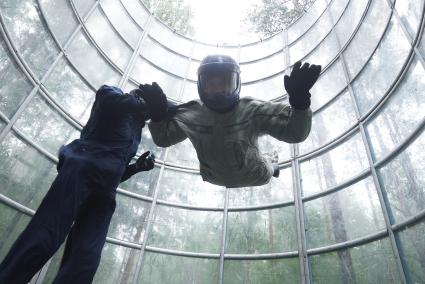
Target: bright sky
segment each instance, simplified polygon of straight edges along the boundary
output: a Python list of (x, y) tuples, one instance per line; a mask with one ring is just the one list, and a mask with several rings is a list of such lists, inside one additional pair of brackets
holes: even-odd
[(243, 20), (247, 14), (247, 12), (252, 5), (261, 3), (261, 0), (185, 0), (186, 3), (191, 6), (194, 16), (193, 21), (193, 25), (195, 28), (195, 38), (200, 41), (204, 42), (221, 44), (225, 43), (230, 44), (247, 43), (259, 40), (258, 36), (251, 34), (249, 34), (243, 26)]

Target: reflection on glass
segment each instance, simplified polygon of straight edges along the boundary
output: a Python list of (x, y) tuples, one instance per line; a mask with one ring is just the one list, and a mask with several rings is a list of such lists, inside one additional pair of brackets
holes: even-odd
[(192, 168), (199, 169), (199, 161), (197, 156), (196, 151), (193, 145), (189, 139), (186, 139), (182, 142), (177, 144), (170, 147), (167, 157), (167, 162), (173, 163), (178, 165)]
[(387, 154), (406, 139), (418, 126), (423, 120), (425, 116), (425, 97), (422, 92), (425, 88), (425, 71), (421, 63), (415, 59), (412, 63), (407, 74), (405, 76), (403, 81), (395, 92), (386, 103), (381, 112), (367, 125), (367, 129), (372, 145), (373, 152), (376, 160)]
[(350, 1), (348, 0), (337, 0), (339, 1), (334, 1), (330, 2), (330, 4), (328, 8), (330, 13), (332, 16), (335, 23), (337, 23), (347, 10), (347, 8), (349, 8)]
[(36, 150), (16, 138), (13, 134), (9, 133), (0, 144), (0, 193), (27, 207), (33, 209), (37, 209), (42, 199), (47, 192), (52, 182), (56, 175), (56, 168), (55, 164), (42, 155)]
[[(0, 216), (1, 214), (0, 223), (0, 259), (3, 259), (17, 238), (24, 229), (30, 219), (30, 217), (20, 212), (1, 203), (0, 204)], [(3, 194), (3, 192), (0, 193)]]
[(4, 0), (0, 2), (0, 8), (5, 25), (13, 42), (17, 49), (31, 69), (39, 79), (44, 75), (54, 60), (58, 53), (58, 49), (43, 22), (39, 8), (35, 0)]
[(139, 26), (143, 28), (145, 25), (150, 15), (149, 11), (145, 8), (141, 1), (137, 0), (122, 0), (119, 2), (122, 2), (125, 8), (132, 18), (137, 22)]
[(398, 233), (403, 248), (403, 252), (402, 256), (407, 264), (412, 283), (421, 283), (425, 282), (425, 237), (424, 239), (425, 231), (425, 223), (423, 220), (422, 222), (412, 227), (410, 227)]
[(122, 39), (113, 28), (104, 15), (99, 7), (90, 15), (90, 17), (85, 24), (91, 36), (97, 44), (105, 53), (121, 70), (125, 70), (126, 67), (132, 55), (133, 51)]
[(260, 205), (271, 204), (275, 203), (291, 201), (295, 198), (293, 197), (292, 174), (292, 169), (290, 168), (280, 169), (280, 174), (278, 178), (272, 178), (268, 184), (261, 186), (254, 187), (234, 188), (229, 188), (229, 207), (240, 207)]
[(160, 168), (156, 167), (148, 172), (141, 172), (134, 175), (129, 179), (123, 183), (119, 184), (119, 188), (139, 194), (145, 196), (152, 197), (157, 184), (158, 178), (159, 178)]
[(335, 27), (336, 32), (338, 36), (341, 46), (344, 46), (349, 39), (353, 33), (359, 22), (366, 8), (369, 1), (367, 0), (357, 0), (355, 1), (350, 1), (348, 6), (346, 10), (341, 18), (338, 22)]
[(43, 98), (38, 93), (30, 102), (15, 124), (16, 127), (35, 142), (54, 155), (56, 154), (60, 146), (66, 144), (79, 137), (79, 132), (67, 122), (64, 119), (60, 114), (49, 106)]
[(0, 133), (6, 125), (6, 123), (2, 120), (0, 120)]
[(350, 43), (344, 52), (346, 65), (351, 78), (354, 78), (366, 62), (378, 44), (384, 32), (391, 15), (391, 10), (386, 0), (373, 0), (359, 29)]
[(310, 8), (306, 14), (301, 17), (293, 24), (288, 28), (288, 42), (291, 43), (293, 42), (307, 31), (322, 14), (326, 8), (328, 1), (326, 0), (316, 0)]
[(165, 206), (156, 205), (155, 210), (152, 229), (148, 237), (147, 245), (163, 248), (195, 252), (216, 253), (220, 252), (223, 212), (217, 212), (209, 211), (209, 212), (193, 210), (181, 209)]
[(333, 60), (336, 55), (338, 54), (339, 48), (335, 33), (330, 33), (310, 54), (303, 59), (304, 62), (308, 62), (312, 64), (320, 65), (323, 67), (322, 68), (329, 64), (331, 60)]
[[(194, 47), (192, 57), (197, 60), (200, 61), (205, 57), (208, 55), (214, 54), (218, 54), (218, 47), (217, 45), (213, 45), (201, 43), (196, 42)], [(235, 57), (234, 59), (236, 60), (237, 58)]]
[(183, 81), (183, 79), (179, 77), (174, 76), (161, 70), (156, 67), (151, 63), (140, 57), (138, 57), (134, 65), (133, 69), (131, 73), (132, 78), (136, 79), (138, 83), (145, 84), (150, 84), (153, 82), (157, 82), (167, 96), (168, 97), (174, 99), (179, 99)]
[[(265, 135), (258, 138), (258, 143), (259, 149), (262, 155), (274, 162), (278, 161), (281, 162), (289, 160), (291, 157), (291, 144), (278, 140), (270, 136)], [(287, 101), (281, 103), (287, 104)]]
[(142, 30), (135, 22), (131, 20), (121, 1), (109, 0), (101, 0), (100, 5), (102, 9), (106, 15), (108, 19), (112, 24), (115, 28), (133, 48), (135, 48), (140, 37), (142, 32)]
[(383, 239), (372, 243), (352, 248), (329, 253), (311, 256), (309, 258), (313, 283), (401, 283), (393, 253), (388, 239)]
[(246, 62), (260, 59), (275, 53), (283, 48), (283, 40), (282, 33), (278, 33), (280, 34), (275, 35), (270, 38), (264, 40), (253, 44), (242, 46), (240, 50), (240, 62)]
[(161, 147), (155, 146), (157, 145), (153, 142), (151, 134), (147, 126), (145, 126), (142, 131), (142, 134), (141, 143), (140, 143), (137, 151), (138, 155), (140, 155), (146, 151), (150, 151), (154, 154), (156, 159), (162, 160), (164, 159), (165, 149)]
[(311, 109), (316, 110), (328, 102), (342, 91), (342, 90), (347, 84), (344, 74), (344, 72), (341, 61), (337, 60), (332, 64), (330, 68), (325, 71), (325, 73), (321, 74), (318, 80), (310, 91), (311, 95)]
[(193, 41), (183, 37), (179, 35), (166, 26), (155, 19), (152, 25), (150, 26), (149, 35), (159, 42), (163, 45), (180, 54), (189, 57), (192, 49)]
[(218, 259), (205, 259), (165, 255), (156, 253), (146, 252), (142, 270), (141, 272), (142, 278), (141, 283), (151, 284), (166, 283), (175, 283), (181, 284), (192, 283), (213, 284), (218, 283), (219, 261)]
[(295, 214), (295, 210), (294, 206), (286, 206), (281, 208), (255, 211), (228, 212), (228, 216), (226, 236), (226, 246), (225, 253), (231, 253), (250, 254), (295, 251), (298, 247), (297, 244)]
[(48, 91), (50, 96), (75, 118), (84, 123), (87, 121), (90, 114), (91, 108), (95, 98), (95, 93), (82, 79), (68, 63), (66, 59), (61, 58), (44, 84)]
[(419, 48), (423, 57), (425, 57), (425, 38), (423, 35), (420, 43)]
[(219, 207), (223, 205), (224, 199), (224, 188), (203, 181), (199, 174), (192, 174), (175, 170), (165, 169), (160, 184), (160, 189), (158, 194), (158, 198), (164, 200), (182, 204), (188, 204), (196, 206), (213, 207)]
[(274, 77), (267, 79), (248, 84), (243, 84), (241, 88), (241, 97), (251, 97), (262, 100), (268, 100), (272, 99), (277, 98), (285, 94), (284, 84), (283, 78), (284, 74), (280, 74)]
[(367, 112), (385, 93), (394, 81), (399, 73), (410, 51), (410, 45), (405, 36), (400, 26), (393, 17), (389, 27), (383, 40), (373, 56), (359, 76), (353, 83), (353, 87), (358, 103), (360, 111), (363, 114)]
[(300, 274), (299, 262), (298, 258), (292, 258), (290, 259), (262, 260), (225, 260), (224, 265), (224, 283), (242, 283), (246, 284), (263, 283), (282, 283), (286, 284), (295, 283), (301, 283)]
[(189, 66), (189, 69), (187, 77), (188, 79), (193, 81), (197, 81), (198, 77), (197, 71), (201, 61), (196, 60), (192, 59)]
[(317, 148), (331, 141), (346, 131), (357, 122), (353, 104), (348, 92), (345, 92), (333, 102), (320, 111), (313, 114), (311, 132), (305, 141), (299, 145), (300, 153), (305, 153)]
[(184, 86), (182, 97), (180, 100), (180, 101), (185, 102), (196, 99), (199, 99), (199, 96), (197, 87), (197, 83), (186, 80)]
[(46, 274), (43, 280), (44, 283), (53, 283), (54, 280), (59, 270), (60, 265), (64, 250), (65, 246), (65, 241), (56, 252), (50, 260)]
[(143, 239), (150, 208), (150, 203), (131, 198), (118, 193), (116, 200), (116, 208), (109, 227), (108, 236), (117, 239), (137, 243), (141, 243)]
[(180, 77), (185, 77), (188, 63), (189, 65), (189, 58), (181, 56), (169, 51), (164, 47), (157, 43), (147, 36), (143, 41), (141, 47), (140, 52), (142, 56), (157, 66)]
[(329, 32), (332, 27), (332, 23), (330, 17), (326, 11), (321, 16), (317, 23), (292, 45), (289, 48), (290, 59), (291, 65), (298, 61), (308, 54), (312, 49), (316, 47), (319, 43)]
[(410, 146), (378, 171), (384, 189), (391, 206), (391, 211), (395, 222), (399, 222), (416, 214), (425, 209), (425, 153), (423, 149), (425, 148), (425, 135), (423, 132)]
[[(102, 253), (100, 263), (92, 283), (99, 284), (114, 284), (119, 283), (124, 284), (128, 284), (132, 283), (132, 278), (135, 271), (137, 260), (141, 251), (121, 246), (108, 243), (105, 243)], [(53, 283), (59, 268), (64, 249), (65, 241), (53, 257), (43, 280), (43, 283)]]
[[(69, 1), (65, 0), (41, 0), (40, 3), (42, 7), (45, 14), (45, 19), (49, 25), (53, 32), (55, 36), (63, 47), (67, 41), (76, 28), (79, 23), (72, 9)], [(86, 3), (90, 3), (90, 1), (85, 1)]]
[(280, 52), (262, 60), (240, 65), (241, 71), (241, 79), (243, 83), (261, 79), (271, 76), (283, 71), (285, 69), (284, 54), (283, 52)]
[(81, 17), (84, 17), (89, 10), (93, 5), (95, 2), (95, 0), (72, 0), (77, 9), (77, 10)]
[(32, 84), (26, 79), (24, 75), (20, 70), (18, 66), (7, 50), (7, 46), (1, 38), (0, 41), (0, 111), (7, 116), (11, 118), (20, 104), (22, 103), (25, 98), (30, 92), (32, 88)]
[[(84, 34), (80, 31), (75, 37), (67, 50), (67, 53), (71, 61), (82, 74), (97, 90), (102, 84), (117, 85), (120, 79), (120, 75), (104, 58), (89, 41)], [(87, 62), (87, 58), (90, 58), (90, 63)]]
[(128, 284), (132, 283), (134, 274), (136, 269), (137, 260), (141, 251), (117, 245), (106, 243), (103, 249), (102, 254), (101, 261), (98, 268), (92, 283), (99, 284), (114, 284), (118, 283), (123, 284)]
[(348, 140), (334, 148), (310, 160), (300, 163), (301, 176), (302, 176), (301, 184), (303, 189), (303, 195), (305, 196), (328, 189), (348, 179), (353, 177), (369, 167), (366, 153), (362, 139), (360, 134), (356, 134)]
[(304, 203), (308, 243), (308, 247), (313, 248), (343, 242), (371, 234), (385, 228), (385, 224), (380, 205), (379, 198), (372, 179), (370, 177), (330, 195), (309, 201)]
[(424, 1), (408, 0), (402, 1), (396, 1), (395, 8), (399, 15), (402, 22), (413, 40), (415, 37), (421, 21), (423, 8), (424, 6)]

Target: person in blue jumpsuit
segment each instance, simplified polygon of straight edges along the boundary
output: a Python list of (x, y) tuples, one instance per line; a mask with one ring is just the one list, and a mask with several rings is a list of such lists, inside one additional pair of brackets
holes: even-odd
[(125, 96), (120, 88), (104, 85), (97, 92), (89, 120), (82, 130), (80, 138), (73, 141), (59, 150), (58, 174), (35, 214), (27, 226), (15, 242), (0, 265), (0, 283), (15, 284), (28, 283), (31, 279), (53, 255), (68, 236), (64, 254), (59, 271), (53, 283), (91, 283), (99, 264), (110, 221), (116, 205), (115, 197), (118, 184), (138, 172), (150, 170), (154, 165), (153, 157), (147, 151), (133, 164), (129, 165), (131, 158), (135, 156), (141, 137), (141, 132), (146, 120), (160, 121), (167, 112), (167, 99), (157, 84), (151, 85), (142, 85)]

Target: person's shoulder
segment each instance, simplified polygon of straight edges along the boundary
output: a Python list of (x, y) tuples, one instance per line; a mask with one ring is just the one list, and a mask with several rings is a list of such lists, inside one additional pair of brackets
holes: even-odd
[(244, 97), (240, 99), (239, 103), (241, 107), (246, 108), (255, 108), (263, 104), (264, 104), (265, 101), (260, 100), (252, 97)]
[(240, 102), (247, 104), (251, 104), (264, 103), (265, 101), (252, 97), (248, 96), (246, 97), (244, 97), (240, 98)]
[(122, 90), (119, 87), (107, 85), (103, 85), (97, 90), (97, 94), (113, 94), (122, 95), (124, 94)]
[(196, 99), (180, 104), (176, 105), (176, 108), (181, 111), (187, 111), (200, 109), (203, 107), (203, 103), (200, 100)]
[(203, 104), (200, 99), (195, 99), (190, 101), (189, 101), (180, 105), (180, 106), (187, 107), (193, 107), (202, 106)]

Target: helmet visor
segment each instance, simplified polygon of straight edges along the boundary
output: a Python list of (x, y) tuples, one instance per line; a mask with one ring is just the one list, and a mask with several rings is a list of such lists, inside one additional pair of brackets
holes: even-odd
[(209, 95), (231, 95), (238, 87), (238, 73), (226, 71), (222, 72), (206, 72), (202, 73), (199, 77), (200, 81), (200, 86), (204, 94)]

